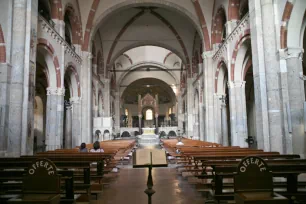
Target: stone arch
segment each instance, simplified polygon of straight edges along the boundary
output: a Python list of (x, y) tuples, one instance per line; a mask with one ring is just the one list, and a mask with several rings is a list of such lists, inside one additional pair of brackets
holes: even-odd
[(293, 8), (294, 5), (292, 1), (287, 0), (282, 17), (282, 23), (280, 29), (280, 45), (281, 49), (287, 48), (287, 31), (288, 23), (290, 19)]
[[(199, 19), (196, 19), (194, 15), (192, 14), (185, 8), (172, 2), (168, 1), (152, 0), (144, 2), (142, 1), (125, 1), (117, 4), (109, 8), (105, 11), (98, 17), (97, 17), (95, 22), (93, 22), (94, 16), (95, 16), (95, 12), (98, 6), (99, 2), (98, 0), (94, 0), (93, 5), (92, 3), (92, 8), (89, 15), (93, 17), (88, 19), (85, 35), (84, 37), (83, 50), (89, 50), (90, 43), (89, 45), (89, 40), (93, 38), (100, 25), (102, 25), (105, 20), (111, 16), (111, 14), (120, 12), (122, 10), (129, 8), (142, 6), (146, 6), (167, 8), (171, 10), (179, 13), (191, 21), (200, 35), (201, 36), (201, 40), (205, 46), (206, 50), (210, 50), (210, 43), (209, 34), (206, 25), (205, 18), (202, 12), (200, 5), (198, 1), (193, 1), (197, 15), (198, 15)], [(200, 19), (200, 25), (198, 24)]]
[(67, 63), (67, 64), (65, 68), (65, 76), (66, 74), (66, 73), (69, 74), (68, 72), (71, 72), (71, 80), (72, 90), (74, 90), (78, 91), (75, 93), (74, 91), (72, 92), (72, 96), (76, 96), (81, 97), (81, 93), (80, 80), (75, 64), (71, 62)]
[(228, 21), (235, 20), (239, 20), (239, 12), (240, 4), (240, 0), (229, 0), (228, 7)]
[(132, 49), (135, 48), (143, 46), (154, 46), (163, 48), (169, 50), (173, 53), (177, 55), (182, 61), (182, 63), (186, 64), (186, 60), (180, 52), (176, 49), (166, 44), (156, 41), (141, 41), (143, 42), (138, 42), (133, 44), (129, 46), (127, 46), (117, 52), (112, 59), (109, 64), (113, 64), (117, 58), (127, 51)]
[(52, 69), (48, 69), (49, 71), (50, 81), (50, 85), (53, 84), (53, 79), (54, 77), (56, 87), (60, 88), (61, 86), (61, 75), (58, 58), (55, 53), (53, 46), (47, 40), (43, 38), (40, 38), (39, 37), (37, 46), (39, 50), (39, 48), (43, 48), (47, 53), (52, 61), (54, 66), (54, 71), (50, 70)]
[(52, 19), (54, 19), (63, 20), (62, 9), (62, 4), (61, 0), (51, 0), (51, 15)]
[[(158, 13), (153, 10), (151, 10), (150, 13), (157, 18), (168, 27), (173, 34), (176, 38), (180, 45), (183, 51), (184, 58), (186, 61), (187, 70), (189, 70), (188, 75), (191, 76), (190, 63), (190, 61), (186, 47), (181, 37), (175, 28), (176, 27), (173, 27), (171, 23)], [(120, 31), (115, 38), (114, 42), (113, 42), (108, 55), (106, 62), (107, 65), (111, 65), (110, 63), (112, 58), (113, 52), (115, 49), (115, 48), (121, 37), (131, 24), (139, 18), (144, 14), (145, 14), (145, 10), (143, 10), (139, 12), (134, 16), (122, 27)]]
[(281, 48), (283, 49), (291, 47), (292, 48), (296, 48), (303, 47), (303, 35), (305, 30), (306, 24), (306, 1), (287, 1), (284, 11), (282, 19), (281, 34)]
[(163, 61), (164, 65), (166, 61), (169, 56), (173, 54), (174, 53), (170, 51), (165, 57)]
[(0, 63), (6, 63), (6, 50), (4, 36), (3, 31), (0, 23)]
[(81, 36), (82, 30), (80, 20), (78, 16), (76, 14), (75, 9), (71, 3), (67, 3), (65, 6), (64, 13), (64, 21), (65, 19), (66, 14), (67, 14), (71, 24), (72, 40), (72, 44), (81, 44)]
[(217, 69), (215, 73), (215, 93), (224, 93), (226, 84), (224, 84), (228, 79), (228, 70), (225, 62), (223, 61), (225, 60), (221, 60), (218, 64)]
[[(239, 48), (246, 48), (244, 45), (243, 47), (241, 46), (245, 44), (244, 42), (248, 40), (250, 40), (250, 34), (248, 33), (243, 36), (236, 42), (234, 50), (232, 54), (232, 58), (231, 58), (234, 63), (231, 64), (231, 74), (230, 72), (231, 81), (234, 81), (235, 77), (238, 77), (240, 80), (242, 77), (243, 76), (238, 76), (242, 74), (242, 70), (241, 69), (243, 69), (242, 65), (240, 66), (238, 64), (239, 63), (241, 63), (240, 59), (239, 57), (237, 61), (237, 57), (239, 50), (240, 52), (240, 56), (245, 56), (241, 53), (241, 49)], [(241, 67), (239, 71), (238, 68), (236, 70), (236, 67), (238, 67)], [(236, 62), (238, 61), (238, 63)], [(242, 60), (243, 62), (243, 59)]]
[(225, 39), (227, 34), (226, 33), (226, 29), (225, 24), (227, 21), (225, 9), (223, 5), (221, 5), (217, 10), (217, 12), (214, 18), (213, 27), (213, 35), (212, 44), (221, 44), (224, 40)]
[(132, 66), (133, 62), (131, 58), (126, 54), (124, 52), (123, 56), (127, 58)]
[[(149, 66), (161, 69), (162, 70), (166, 70), (168, 69), (165, 65), (158, 62), (151, 62), (145, 61), (147, 62), (140, 62), (136, 64), (134, 64), (126, 69), (127, 70), (125, 74), (121, 75), (119, 79), (118, 80), (118, 84), (121, 84), (122, 82), (129, 73), (130, 72), (134, 70), (145, 66)], [(173, 72), (169, 71), (166, 72), (170, 74), (170, 76), (174, 79), (176, 84), (180, 83), (179, 82), (179, 81)]]
[(170, 132), (169, 130), (168, 137), (176, 137), (178, 135), (174, 132), (176, 131), (171, 130)]

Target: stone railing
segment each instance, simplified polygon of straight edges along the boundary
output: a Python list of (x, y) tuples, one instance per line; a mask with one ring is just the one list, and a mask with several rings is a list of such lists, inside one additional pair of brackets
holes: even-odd
[(215, 53), (213, 57), (213, 60), (217, 60), (222, 56), (223, 56), (227, 49), (227, 45), (231, 44), (233, 40), (235, 40), (238, 35), (238, 37), (242, 35), (243, 35), (245, 30), (248, 29), (249, 29), (249, 13), (247, 13), (240, 21), (238, 24), (225, 40), (220, 46), (218, 50)]
[(49, 34), (52, 38), (56, 40), (56, 42), (65, 47), (65, 53), (69, 54), (70, 55), (80, 64), (82, 63), (82, 59), (81, 58), (75, 51), (75, 50), (74, 46), (69, 45), (64, 38), (62, 38), (58, 32), (54, 29), (54, 26), (53, 26), (48, 22), (41, 16), (39, 16), (39, 26), (41, 27), (42, 31), (44, 31)]

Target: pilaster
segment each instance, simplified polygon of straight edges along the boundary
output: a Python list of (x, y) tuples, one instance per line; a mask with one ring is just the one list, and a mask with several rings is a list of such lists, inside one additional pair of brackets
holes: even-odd
[(87, 143), (91, 143), (92, 141), (93, 136), (92, 129), (92, 119), (93, 121), (92, 114), (92, 104), (93, 106), (92, 99), (92, 54), (89, 52), (83, 52), (83, 57), (81, 73), (82, 93), (82, 104), (81, 102), (82, 108), (82, 138), (83, 142)]
[(82, 132), (81, 126), (82, 128), (81, 119), (81, 107), (82, 107), (81, 103), (82, 99), (79, 97), (74, 97), (69, 99), (72, 105), (72, 147), (78, 146), (79, 145), (84, 141), (81, 134)]
[(64, 99), (65, 89), (61, 88), (57, 88), (49, 87), (47, 89), (47, 95), (46, 116), (46, 140), (45, 142), (46, 146), (46, 150), (54, 150), (59, 148), (63, 148), (63, 129), (64, 103)]
[(23, 92), (25, 57), (25, 42), (26, 24), (26, 20), (27, 0), (14, 0), (13, 7), (13, 19), (12, 42), (12, 59), (11, 80), (9, 102), (9, 109), (7, 121), (7, 126), (6, 133), (8, 137), (7, 144), (7, 156), (20, 156), (22, 152), (22, 129), (23, 97)]
[[(289, 100), (289, 104), (286, 109), (290, 109), (286, 113), (289, 114), (290, 119), (288, 121), (289, 127), (289, 131), (292, 135), (292, 152), (295, 154), (299, 154), (305, 157), (306, 155), (306, 148), (305, 127), (304, 108), (305, 101), (305, 97), (304, 82), (305, 78), (303, 75), (303, 70), (302, 59), (304, 50), (301, 48), (288, 48), (285, 56), (287, 68), (288, 72), (287, 71), (288, 77), (288, 86)], [(289, 134), (286, 141), (289, 144), (286, 144), (287, 148), (287, 152), (291, 150), (290, 145), (291, 139)]]
[(231, 145), (233, 146), (248, 147), (248, 145), (246, 141), (247, 137), (247, 122), (246, 109), (245, 88), (245, 81), (230, 81), (228, 82), (229, 92), (229, 97), (231, 121)]
[(204, 60), (204, 68), (203, 72), (204, 78), (204, 101), (205, 129), (205, 141), (212, 142), (214, 142), (215, 138), (214, 119), (214, 99), (213, 95), (214, 91), (214, 84), (213, 79), (214, 81), (213, 72), (213, 61), (212, 59), (213, 55), (213, 51), (207, 51), (202, 54), (202, 56)]

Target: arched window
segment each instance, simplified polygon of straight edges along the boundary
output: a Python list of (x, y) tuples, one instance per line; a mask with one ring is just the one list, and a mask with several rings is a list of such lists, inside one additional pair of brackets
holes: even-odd
[(70, 45), (72, 44), (72, 28), (70, 20), (70, 11), (67, 10), (64, 17), (65, 27), (65, 38), (66, 42)]
[(172, 112), (171, 108), (169, 108), (168, 113), (169, 115), (173, 113)]
[(51, 7), (49, 1), (50, 0), (39, 0), (38, 3), (39, 1), (38, 6), (38, 11), (41, 16), (49, 22), (50, 22), (51, 18)]
[(153, 113), (151, 109), (148, 109), (146, 112), (146, 120), (153, 120)]
[(248, 1), (249, 0), (242, 0), (240, 3), (239, 13), (240, 17), (241, 20), (249, 11), (248, 2)]

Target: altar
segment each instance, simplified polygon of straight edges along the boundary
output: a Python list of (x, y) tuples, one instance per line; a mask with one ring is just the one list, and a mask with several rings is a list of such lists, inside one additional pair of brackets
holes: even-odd
[(142, 129), (143, 134), (141, 135), (155, 135), (155, 128), (142, 128)]

